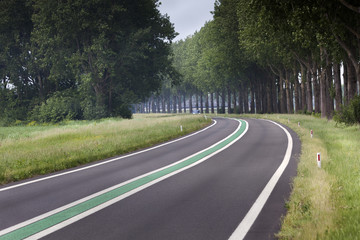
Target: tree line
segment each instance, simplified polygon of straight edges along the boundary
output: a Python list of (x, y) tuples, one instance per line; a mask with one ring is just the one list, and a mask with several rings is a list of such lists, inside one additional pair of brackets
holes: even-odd
[(122, 0), (118, 1), (102, 0), (76, 0), (58, 1), (36, 0), (1, 0), (0, 8), (0, 122), (11, 122), (15, 120), (58, 121), (66, 119), (92, 119), (113, 116), (131, 117), (131, 105), (142, 100), (161, 87), (164, 78), (177, 79), (169, 57), (171, 50), (171, 42), (176, 35), (174, 28), (167, 15), (163, 15), (158, 11), (159, 0)]
[[(218, 112), (225, 112), (226, 107), (229, 113), (319, 113), (323, 117), (331, 118), (334, 114), (334, 110), (340, 111), (359, 95), (360, 65), (360, 15), (358, 2), (354, 0), (319, 0), (313, 1), (293, 0), (289, 1), (273, 0), (217, 0), (214, 5), (213, 20), (206, 23), (200, 31), (185, 39), (172, 44), (173, 54), (173, 64), (181, 76), (181, 84), (176, 86), (169, 84), (140, 107), (140, 111), (177, 111), (192, 110), (193, 105), (199, 105), (201, 112), (214, 112), (214, 105)], [(343, 69), (343, 85), (341, 81), (341, 69)]]

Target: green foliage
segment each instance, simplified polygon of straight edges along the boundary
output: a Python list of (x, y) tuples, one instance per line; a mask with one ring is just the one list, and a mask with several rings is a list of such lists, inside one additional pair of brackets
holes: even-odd
[(51, 122), (55, 123), (60, 122), (66, 120), (74, 120), (82, 118), (82, 112), (80, 106), (80, 102), (76, 96), (77, 92), (73, 90), (66, 90), (66, 91), (54, 93), (46, 102), (34, 108), (32, 114), (32, 119), (41, 122)]
[[(159, 89), (164, 75), (175, 75), (169, 56), (171, 41), (176, 35), (168, 16), (161, 15), (158, 9), (159, 0), (117, 1), (82, 0), (60, 1), (40, 0), (36, 1), (20, 0), (16, 1), (6, 0), (0, 2), (0, 104), (0, 110), (5, 109), (10, 112), (0, 116), (1, 121), (12, 122), (19, 118), (24, 120), (35, 105), (39, 105), (32, 115), (42, 121), (58, 122), (62, 119), (83, 117), (90, 119), (113, 116), (131, 117), (129, 106)], [(62, 94), (66, 89), (76, 89), (79, 94), (69, 99)], [(81, 102), (83, 115), (78, 114), (78, 110), (70, 109), (70, 102), (76, 102)], [(13, 112), (12, 107), (25, 116)], [(56, 104), (67, 109), (61, 110)], [(3, 99), (3, 92), (7, 95)]]
[(16, 121), (17, 120), (26, 120), (27, 118), (27, 114), (29, 106), (29, 101), (22, 100), (22, 101), (13, 94), (12, 91), (8, 90), (2, 91), (0, 88), (0, 126), (6, 126), (10, 125)]
[(90, 100), (91, 99), (87, 99), (81, 102), (81, 107), (83, 111), (83, 113), (84, 119), (91, 120), (104, 118), (108, 115), (106, 110), (105, 107), (105, 106), (98, 105), (97, 106), (95, 102)]
[(334, 120), (338, 123), (343, 123), (347, 125), (349, 125), (360, 124), (360, 96), (356, 96), (350, 101), (349, 105), (345, 106), (341, 106), (343, 107), (338, 111), (336, 112), (334, 116)]

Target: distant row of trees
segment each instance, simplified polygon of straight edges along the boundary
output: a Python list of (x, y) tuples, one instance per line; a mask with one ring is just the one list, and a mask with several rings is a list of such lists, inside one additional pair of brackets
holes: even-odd
[[(332, 118), (335, 110), (339, 110), (350, 102), (359, 92), (360, 68), (360, 15), (358, 2), (350, 0), (319, 0), (313, 1), (293, 0), (289, 1), (273, 0), (217, 0), (214, 9), (214, 20), (209, 22), (198, 32), (184, 40), (173, 44), (174, 65), (182, 77), (182, 83), (174, 87), (169, 84), (159, 93), (150, 98), (150, 104), (156, 100), (170, 105), (176, 102), (183, 104), (171, 108), (174, 112), (185, 107), (190, 108), (196, 97), (204, 101), (205, 111), (212, 111), (211, 106), (217, 106), (220, 112), (225, 111), (225, 102), (229, 112), (286, 113), (311, 112), (320, 113), (322, 117)], [(342, 87), (340, 71), (341, 66), (344, 72), (343, 77), (344, 82)]]
[(130, 104), (140, 101), (161, 87), (162, 80), (166, 77), (174, 79), (174, 71), (169, 57), (171, 41), (177, 35), (168, 17), (160, 14), (157, 0), (122, 0), (118, 1), (102, 0), (70, 0), (66, 1), (30, 0), (1, 0), (0, 8), (0, 121), (28, 120), (51, 121), (60, 121), (64, 119), (91, 119), (112, 116), (131, 117)]

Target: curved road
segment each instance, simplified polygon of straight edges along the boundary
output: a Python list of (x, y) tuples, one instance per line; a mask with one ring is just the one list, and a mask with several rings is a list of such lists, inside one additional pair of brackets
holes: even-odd
[[(42, 237), (46, 239), (223, 239), (229, 239), (247, 214), (274, 174), (283, 162), (289, 143), (287, 134), (281, 127), (269, 121), (249, 119), (240, 122), (232, 119), (215, 118), (216, 124), (198, 133), (168, 144), (129, 155), (102, 161), (95, 164), (51, 175), (1, 187), (0, 192), (0, 239), (21, 239), (27, 236), (31, 239)], [(296, 158), (300, 152), (300, 143), (296, 135), (286, 127), (293, 141), (290, 161), (258, 216), (245, 235), (245, 239), (272, 239), (280, 227), (280, 216), (285, 213), (285, 199), (289, 196), (291, 179), (296, 173)]]

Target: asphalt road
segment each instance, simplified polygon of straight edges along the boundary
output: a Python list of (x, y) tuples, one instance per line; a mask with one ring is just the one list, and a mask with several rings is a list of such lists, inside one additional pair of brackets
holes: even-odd
[[(79, 168), (73, 169), (71, 173), (67, 171), (47, 176), (49, 179), (38, 178), (6, 186), (0, 187), (0, 239), (12, 239), (28, 235), (30, 239), (39, 236), (27, 234), (40, 226), (47, 229), (43, 235), (45, 239), (206, 239), (229, 239), (281, 164), (288, 146), (288, 137), (283, 129), (271, 122), (262, 120), (247, 119), (248, 127), (247, 132), (218, 153), (212, 151), (206, 158), (194, 156), (187, 161), (197, 162), (173, 171), (172, 176), (155, 173), (138, 179), (134, 178), (175, 163), (202, 150), (215, 145), (238, 129), (239, 132), (239, 121), (217, 118), (215, 125), (199, 133), (181, 140), (144, 152), (123, 157), (119, 159), (115, 158), (97, 162), (98, 166), (88, 165), (86, 169)], [(244, 239), (272, 239), (280, 227), (280, 218), (285, 212), (285, 199), (289, 196), (291, 179), (296, 173), (296, 158), (300, 152), (300, 143), (296, 135), (288, 129), (292, 137), (293, 146), (290, 160), (265, 205), (247, 233)], [(91, 212), (97, 205), (91, 205), (93, 200), (104, 198), (105, 193), (84, 200), (83, 207), (63, 208), (62, 207), (119, 184), (114, 191), (123, 191), (120, 184), (129, 180), (135, 187), (126, 190), (110, 204), (102, 203), (103, 208)], [(69, 220), (58, 220), (61, 214), (70, 216), (71, 224), (64, 224)], [(38, 223), (33, 219), (42, 215), (49, 217)], [(80, 218), (74, 215), (90, 211), (89, 215)], [(57, 213), (51, 214), (54, 209), (58, 209)], [(34, 220), (27, 226), (28, 219)], [(144, 181), (139, 186), (135, 185), (140, 181)], [(20, 228), (22, 223), (26, 227)], [(55, 228), (61, 224), (65, 226)], [(17, 226), (17, 230), (12, 226)]]

